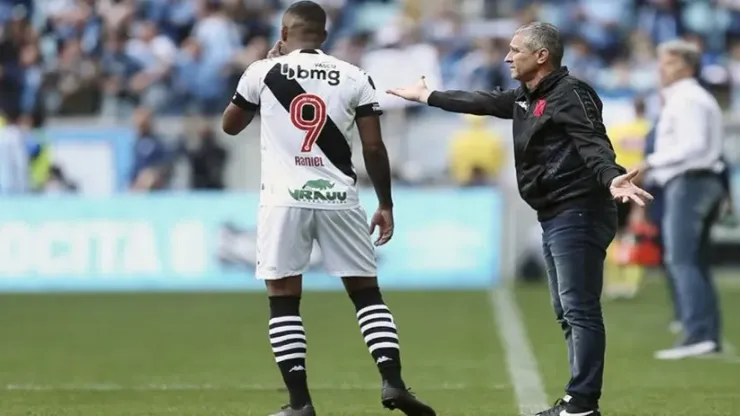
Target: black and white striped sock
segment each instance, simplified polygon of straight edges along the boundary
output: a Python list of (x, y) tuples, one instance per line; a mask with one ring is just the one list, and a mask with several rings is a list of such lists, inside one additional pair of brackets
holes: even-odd
[(270, 298), (271, 317), (269, 323), (269, 334), (272, 350), (286, 386), (290, 395), (290, 403), (292, 408), (300, 408), (311, 402), (307, 381), (306, 364), (307, 340), (301, 317), (299, 313), (300, 297), (292, 296), (276, 296)]
[(397, 330), (392, 313), (383, 301), (379, 288), (375, 287), (354, 292), (350, 296), (356, 308), (358, 321), (363, 338), (384, 380), (396, 387), (405, 388), (401, 375), (401, 364), (399, 340)]

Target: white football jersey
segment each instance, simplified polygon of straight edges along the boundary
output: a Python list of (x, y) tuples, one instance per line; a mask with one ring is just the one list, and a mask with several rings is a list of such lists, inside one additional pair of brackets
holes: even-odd
[(356, 186), (357, 176), (352, 165), (352, 139), (356, 133), (355, 119), (359, 117), (382, 114), (377, 102), (375, 87), (369, 75), (360, 69), (346, 62), (325, 54), (321, 50), (302, 49), (280, 57), (258, 61), (249, 66), (242, 76), (232, 100), (235, 105), (247, 110), (259, 110), (261, 130), (261, 183), (260, 204), (266, 206), (287, 206), (320, 209), (350, 209), (360, 205)]

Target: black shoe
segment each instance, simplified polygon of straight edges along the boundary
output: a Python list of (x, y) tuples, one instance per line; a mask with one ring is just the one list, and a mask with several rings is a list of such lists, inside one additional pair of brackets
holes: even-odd
[(269, 416), (316, 416), (316, 412), (311, 404), (309, 404), (299, 409), (293, 409), (290, 405), (286, 405), (282, 407), (280, 411)]
[(436, 412), (432, 408), (418, 400), (409, 389), (404, 389), (391, 386), (388, 382), (384, 381), (382, 389), (381, 400), (383, 405), (386, 409), (393, 410), (398, 409), (408, 416), (436, 416)]
[(549, 409), (539, 412), (534, 416), (560, 416), (560, 412), (566, 409), (567, 402), (562, 399), (558, 399), (553, 406)]
[(569, 403), (563, 399), (558, 399), (551, 408), (538, 413), (534, 416), (601, 416), (599, 409), (585, 409)]

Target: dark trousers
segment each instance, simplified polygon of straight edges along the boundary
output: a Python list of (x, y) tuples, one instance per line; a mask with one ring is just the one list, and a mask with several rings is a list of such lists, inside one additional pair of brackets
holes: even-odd
[(557, 319), (564, 331), (571, 373), (571, 378), (566, 387), (566, 392), (581, 402), (596, 406), (601, 395), (603, 379), (605, 348), (605, 331), (601, 303), (601, 297), (606, 250), (614, 238), (617, 227), (617, 212), (615, 202), (606, 201), (600, 205), (569, 209), (541, 223), (543, 231), (543, 248), (546, 264), (551, 300)]
[(718, 207), (725, 194), (725, 190), (719, 175), (708, 174), (698, 175), (682, 175), (669, 181), (665, 187), (665, 212), (663, 218), (663, 234), (665, 249), (665, 261), (676, 290), (676, 299), (680, 304), (679, 308), (684, 329), (685, 338), (682, 344), (689, 344), (706, 341), (720, 342), (720, 311), (718, 297), (710, 272), (710, 260), (709, 256), (711, 227), (716, 219)]

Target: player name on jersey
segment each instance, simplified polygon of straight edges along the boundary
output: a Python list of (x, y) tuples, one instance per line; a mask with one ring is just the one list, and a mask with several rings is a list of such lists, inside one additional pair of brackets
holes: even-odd
[(320, 156), (311, 156), (307, 157), (301, 156), (295, 156), (295, 166), (316, 167), (323, 167), (325, 166), (323, 158)]

